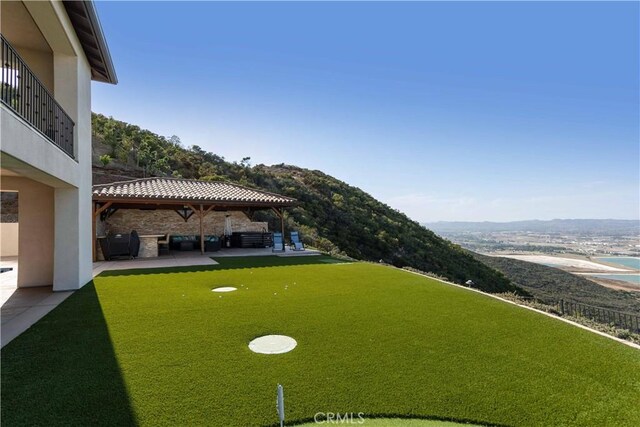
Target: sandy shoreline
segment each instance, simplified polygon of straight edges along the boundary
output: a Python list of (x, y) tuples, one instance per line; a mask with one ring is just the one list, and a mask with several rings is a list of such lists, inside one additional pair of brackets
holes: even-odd
[(612, 289), (619, 290), (636, 292), (640, 292), (640, 285), (629, 282), (619, 280), (600, 278), (593, 276), (584, 276), (588, 279), (601, 285)]
[(575, 268), (580, 270), (583, 272), (587, 271), (594, 272), (605, 272), (628, 273), (634, 272), (637, 270), (615, 267), (601, 263), (584, 259), (558, 257), (546, 255), (516, 255), (502, 254), (497, 256), (521, 260), (524, 261), (541, 264), (552, 264), (559, 267), (566, 268)]

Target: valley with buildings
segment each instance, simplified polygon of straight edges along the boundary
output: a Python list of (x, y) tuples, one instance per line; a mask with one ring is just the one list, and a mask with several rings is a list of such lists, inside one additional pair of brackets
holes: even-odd
[(482, 253), (501, 254), (523, 253), (566, 254), (585, 256), (640, 256), (640, 220), (575, 220), (525, 221), (507, 222), (503, 223), (493, 222), (437, 222), (423, 224), (428, 228), (440, 235), (468, 249)]
[(485, 222), (437, 222), (424, 225), (443, 237), (472, 251), (491, 256), (505, 257), (544, 265), (557, 268), (579, 275), (587, 276), (591, 280), (614, 289), (640, 291), (640, 220), (607, 220), (577, 219), (575, 220), (523, 221), (499, 223)]

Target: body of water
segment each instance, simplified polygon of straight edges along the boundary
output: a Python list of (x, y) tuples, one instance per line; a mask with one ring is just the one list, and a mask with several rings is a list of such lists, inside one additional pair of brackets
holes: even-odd
[(600, 257), (596, 260), (612, 264), (616, 264), (625, 267), (640, 270), (640, 258), (632, 257)]
[(640, 285), (640, 274), (590, 274), (589, 276), (597, 277), (599, 278), (617, 280), (624, 281), (638, 285)]

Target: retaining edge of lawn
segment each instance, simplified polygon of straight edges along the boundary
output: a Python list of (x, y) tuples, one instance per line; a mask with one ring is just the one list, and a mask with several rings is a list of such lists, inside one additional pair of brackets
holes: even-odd
[(506, 299), (496, 295), (482, 291), (478, 289), (467, 287), (413, 271), (389, 265), (386, 266), (409, 273), (435, 280), (442, 283), (460, 288), (469, 291), (475, 292), (501, 301), (520, 307), (545, 315), (549, 317), (572, 325), (583, 329), (626, 345), (635, 349), (640, 350), (640, 345), (634, 343), (608, 334), (578, 323), (550, 313)]

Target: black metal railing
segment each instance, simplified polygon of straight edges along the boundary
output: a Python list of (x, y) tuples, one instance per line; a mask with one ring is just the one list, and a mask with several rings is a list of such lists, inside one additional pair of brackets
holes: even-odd
[(563, 316), (570, 316), (590, 319), (595, 322), (609, 325), (628, 330), (635, 333), (640, 333), (640, 315), (613, 310), (611, 309), (563, 299), (558, 300), (551, 298), (540, 299), (533, 297), (529, 297), (517, 296), (517, 300), (527, 301), (529, 305), (538, 308), (535, 304), (537, 304), (554, 309), (553, 313)]
[(1, 41), (1, 55), (2, 65), (1, 69), (0, 96), (1, 102), (20, 116), (45, 137), (69, 156), (74, 158), (74, 122), (56, 101), (53, 96), (35, 75), (5, 38), (0, 33)]
[(559, 311), (563, 315), (568, 315), (588, 318), (596, 322), (612, 325), (629, 330), (636, 333), (640, 333), (640, 316), (633, 314), (621, 312), (601, 307), (593, 306), (581, 303), (566, 301), (562, 299), (557, 303)]

